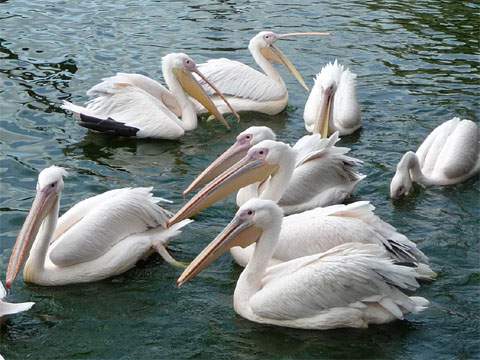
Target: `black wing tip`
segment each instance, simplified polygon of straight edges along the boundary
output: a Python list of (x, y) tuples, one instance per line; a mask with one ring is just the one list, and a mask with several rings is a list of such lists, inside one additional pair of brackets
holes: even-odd
[(114, 120), (110, 118), (106, 119), (101, 119), (91, 116), (83, 114), (80, 114), (80, 120), (79, 125), (86, 128), (103, 133), (108, 134), (126, 137), (135, 137), (137, 133), (140, 129), (136, 128)]

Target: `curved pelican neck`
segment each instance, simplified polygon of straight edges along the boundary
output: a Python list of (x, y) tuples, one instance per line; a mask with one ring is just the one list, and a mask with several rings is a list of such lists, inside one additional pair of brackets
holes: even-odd
[(188, 97), (184, 90), (175, 76), (172, 69), (169, 66), (163, 69), (165, 81), (168, 87), (172, 94), (176, 99), (181, 109), (181, 121), (175, 115), (175, 120), (177, 124), (187, 131), (192, 130), (196, 128), (198, 123), (197, 116), (194, 104), (192, 102)]
[(283, 79), (272, 63), (264, 57), (260, 50), (260, 47), (254, 44), (250, 43), (248, 47), (251, 54), (255, 61), (258, 65), (264, 72), (267, 76), (271, 78), (281, 85), (282, 87), (286, 89), (285, 83)]
[(245, 295), (245, 292), (252, 294), (258, 291), (262, 286), (262, 280), (275, 250), (279, 237), (281, 226), (281, 221), (275, 221), (274, 219), (267, 229), (265, 229), (256, 244), (254, 251), (250, 260), (241, 274), (238, 282), (244, 289), (240, 288), (241, 292)]
[(403, 172), (408, 171), (410, 177), (412, 181), (425, 185), (429, 185), (431, 183), (428, 179), (423, 173), (417, 155), (411, 151), (408, 151), (402, 158), (397, 169)]
[(45, 218), (33, 243), (29, 256), (25, 265), (24, 272), (25, 278), (28, 279), (27, 273), (34, 274), (38, 274), (44, 270), (47, 253), (52, 237), (56, 228), (59, 214), (59, 210), (60, 196), (50, 212)]
[(279, 202), (285, 192), (292, 177), (295, 167), (294, 159), (286, 156), (282, 158), (282, 160), (276, 173), (271, 176), (266, 182), (267, 183), (261, 185), (259, 191), (259, 198)]

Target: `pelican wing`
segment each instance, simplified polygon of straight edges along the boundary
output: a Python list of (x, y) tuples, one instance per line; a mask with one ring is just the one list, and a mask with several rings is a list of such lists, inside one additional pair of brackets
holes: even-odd
[(297, 153), (297, 163), (291, 180), (278, 205), (286, 208), (296, 206), (296, 211), (306, 210), (318, 206), (324, 206), (341, 202), (350, 195), (356, 184), (365, 176), (355, 171), (355, 167), (361, 165), (361, 161), (345, 155), (351, 149), (334, 146), (338, 140), (338, 132), (327, 139), (321, 139), (319, 134), (303, 136), (293, 148)]
[(296, 165), (298, 166), (307, 161), (308, 160), (308, 156), (315, 152), (324, 150), (324, 149), (333, 147), (339, 140), (337, 131), (328, 138), (322, 138), (320, 134), (316, 134), (308, 135), (304, 136), (298, 140), (296, 144), (292, 147), (294, 151), (295, 150), (297, 157)]
[(94, 86), (87, 91), (87, 95), (91, 97), (102, 96), (115, 93), (116, 91), (116, 87), (120, 84), (127, 84), (135, 86), (145, 91), (160, 100), (174, 113), (178, 116), (181, 116), (182, 111), (175, 97), (168, 89), (158, 82), (146, 76), (140, 74), (118, 73), (114, 76), (102, 79), (102, 82)]
[(89, 101), (86, 107), (78, 106), (65, 101), (62, 107), (80, 115), (80, 125), (98, 131), (116, 133), (120, 132), (120, 135), (130, 136), (172, 139), (176, 139), (184, 134), (184, 130), (180, 125), (176, 115), (165, 106), (162, 101), (156, 98), (147, 92), (135, 86), (124, 83), (116, 83), (112, 88), (110, 93), (105, 93)]
[[(283, 90), (279, 90), (279, 85), (275, 81), (264, 74), (240, 62), (231, 60), (224, 58), (208, 60), (206, 63), (199, 64), (199, 69), (224, 95), (257, 101), (272, 101), (281, 99), (285, 95)], [(214, 92), (203, 80), (196, 76), (196, 78), (211, 96)]]
[(10, 315), (29, 310), (34, 304), (34, 302), (16, 303), (10, 303), (0, 300), (0, 318), (4, 317), (2, 316)]
[(263, 280), (263, 288), (250, 299), (250, 305), (254, 313), (260, 317), (277, 320), (289, 320), (313, 317), (326, 310), (341, 307), (352, 307), (361, 306), (361, 303), (376, 302), (383, 306), (395, 316), (402, 318), (404, 309), (413, 310), (417, 304), (397, 289), (415, 290), (419, 286), (415, 278), (415, 270), (408, 267), (394, 265), (383, 256), (379, 256), (383, 251), (376, 246), (350, 243), (334, 248), (327, 252), (297, 259), (269, 268)]
[(9, 303), (4, 301), (3, 300), (7, 294), (2, 282), (0, 280), (0, 318), (7, 315), (18, 313), (24, 311), (29, 310), (34, 304), (33, 302), (17, 303), (18, 304), (13, 303)]
[(152, 196), (151, 188), (126, 188), (103, 194), (99, 196), (82, 201), (71, 209), (59, 219), (59, 229), (56, 233), (57, 238), (49, 248), (49, 258), (55, 265), (63, 267), (93, 260), (104, 254), (120, 241), (131, 235), (144, 232), (150, 229), (160, 227), (166, 227), (166, 223), (170, 214), (155, 203), (157, 199)]
[(436, 164), (436, 171), (439, 171), (450, 179), (458, 178), (469, 174), (477, 165), (479, 161), (480, 149), (480, 139), (479, 128), (473, 121), (467, 120), (461, 120), (456, 118), (455, 128), (449, 130), (448, 137), (439, 154)]
[[(318, 208), (285, 217), (282, 225), (282, 229), (275, 253), (275, 258), (284, 261), (310, 254), (324, 252), (339, 245), (351, 242), (373, 244), (379, 245), (388, 251), (394, 259), (400, 261), (428, 263), (426, 256), (405, 236), (397, 232), (395, 228), (382, 220), (374, 214), (374, 206), (367, 201), (360, 201), (346, 205), (341, 204)], [(301, 246), (294, 240), (301, 234)]]
[(356, 74), (352, 73), (349, 69), (344, 69), (341, 75), (335, 95), (333, 107), (334, 108), (334, 112), (333, 116), (335, 125), (343, 130), (342, 133), (344, 135), (353, 133), (360, 126), (361, 114), (360, 107), (356, 95)]

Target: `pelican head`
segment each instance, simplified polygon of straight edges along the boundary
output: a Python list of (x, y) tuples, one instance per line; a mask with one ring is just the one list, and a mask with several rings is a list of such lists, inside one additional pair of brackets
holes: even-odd
[(404, 155), (398, 164), (396, 172), (390, 184), (390, 197), (393, 199), (399, 199), (400, 197), (408, 195), (412, 188), (413, 184), (410, 176), (409, 165), (409, 158), (411, 157), (409, 153), (414, 154), (409, 152)]
[[(313, 124), (313, 133), (319, 133), (323, 138), (327, 138), (335, 130), (328, 128), (331, 124), (336, 93), (341, 86), (345, 92), (346, 88), (354, 87), (356, 79), (356, 75), (335, 60), (333, 63), (327, 63), (316, 76), (314, 85), (305, 106), (304, 115), (305, 122), (308, 124)], [(346, 96), (344, 92), (343, 96)]]
[(292, 33), (280, 34), (270, 31), (261, 31), (250, 40), (249, 47), (250, 50), (254, 55), (258, 49), (264, 57), (270, 62), (282, 64), (292, 73), (297, 80), (307, 91), (309, 90), (302, 76), (290, 60), (283, 53), (278, 46), (274, 43), (279, 40), (291, 37), (299, 36), (318, 35), (322, 36), (329, 35), (329, 33), (323, 32), (308, 32)]
[(245, 247), (257, 241), (262, 235), (266, 231), (274, 229), (278, 232), (274, 235), (277, 240), (279, 233), (283, 217), (283, 213), (280, 207), (273, 201), (254, 198), (248, 201), (240, 207), (233, 219), (215, 239), (194, 259), (177, 280), (177, 284), (179, 287), (194, 277), (224, 253), (233, 247), (238, 246)]
[[(281, 166), (285, 171), (281, 172), (290, 178), (295, 165), (296, 154), (288, 144), (271, 140), (265, 140), (250, 148), (245, 156), (239, 161), (214, 179), (203, 188), (174, 215), (169, 221), (169, 226), (190, 217), (213, 204), (225, 198), (232, 193), (248, 185), (256, 183), (264, 184), (269, 178), (273, 181), (277, 174)], [(272, 194), (261, 193), (266, 198)], [(279, 190), (274, 196), (281, 195)], [(278, 179), (284, 181), (283, 176)]]
[(31, 207), (31, 209), (19, 233), (10, 258), (7, 270), (6, 281), (6, 287), (10, 288), (20, 269), (25, 262), (29, 253), (34, 240), (38, 233), (40, 228), (46, 217), (58, 208), (58, 204), (64, 185), (63, 178), (67, 173), (62, 167), (52, 166), (41, 171), (39, 175), (36, 190), (36, 195)]
[(207, 183), (243, 158), (251, 147), (259, 143), (264, 140), (275, 140), (276, 136), (274, 132), (269, 128), (265, 126), (252, 126), (239, 134), (236, 139), (236, 142), (203, 171), (189, 186), (183, 193), (184, 196), (190, 192)]
[(208, 95), (192, 74), (193, 73), (197, 74), (205, 83), (209, 85), (224, 102), (235, 116), (239, 119), (238, 115), (220, 91), (199, 71), (196, 64), (191, 57), (183, 53), (170, 53), (162, 58), (162, 71), (166, 79), (166, 81), (172, 83), (172, 79), (171, 76), (175, 77), (176, 81), (187, 94), (194, 98), (206, 108), (213, 116), (224, 124), (227, 128), (231, 128)]

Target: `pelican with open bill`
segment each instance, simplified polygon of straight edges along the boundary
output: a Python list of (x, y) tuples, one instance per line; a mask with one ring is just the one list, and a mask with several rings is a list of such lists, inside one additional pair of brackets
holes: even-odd
[(154, 80), (143, 75), (119, 73), (112, 77), (107, 78), (89, 90), (87, 94), (94, 97), (85, 107), (80, 106), (64, 101), (63, 108), (78, 115), (80, 125), (96, 131), (122, 136), (132, 136), (143, 138), (176, 139), (184, 135), (185, 131), (196, 129), (198, 120), (194, 104), (189, 96), (195, 99), (228, 128), (231, 128), (210, 97), (192, 74), (196, 75), (202, 82), (210, 87), (215, 95), (226, 105), (226, 112), (232, 112), (239, 119), (238, 115), (218, 88), (198, 69), (196, 64), (188, 55), (181, 53), (173, 53), (165, 56), (162, 60), (162, 70), (169, 89)]
[[(257, 65), (261, 68), (262, 72), (240, 62), (222, 58), (209, 60), (205, 63), (199, 64), (199, 68), (205, 76), (213, 82), (227, 98), (236, 111), (254, 111), (272, 115), (280, 113), (286, 106), (288, 102), (288, 93), (286, 85), (280, 74), (274, 66), (275, 63), (285, 66), (307, 92), (308, 88), (299, 71), (275, 43), (279, 40), (302, 36), (322, 36), (331, 35), (327, 32), (300, 32), (280, 34), (270, 31), (261, 31), (250, 40), (248, 48)], [(226, 110), (220, 100), (214, 97), (215, 104), (221, 109)], [(198, 112), (205, 112), (205, 108), (197, 107)], [(210, 91), (205, 84), (201, 83), (206, 91)]]

